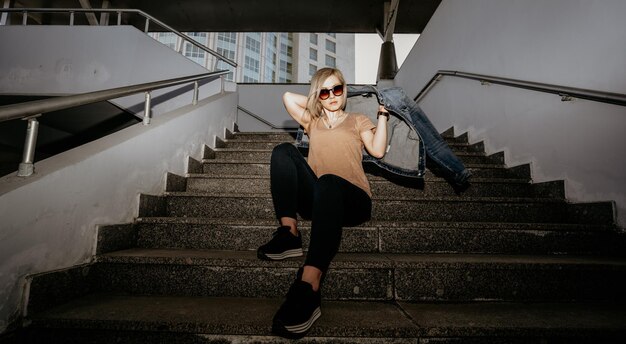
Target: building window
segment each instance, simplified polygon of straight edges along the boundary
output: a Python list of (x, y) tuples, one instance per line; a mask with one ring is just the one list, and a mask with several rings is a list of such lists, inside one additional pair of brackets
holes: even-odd
[(328, 33), (328, 35), (334, 38), (336, 38), (336, 34), (334, 33)]
[(205, 64), (205, 52), (198, 47), (188, 42), (185, 42), (185, 46), (184, 55), (188, 58), (200, 65), (204, 66)]
[(266, 49), (264, 67), (263, 82), (276, 82), (277, 57), (277, 50), (278, 34), (274, 33), (267, 33), (266, 40)]
[(334, 57), (327, 55), (326, 54), (325, 63), (326, 61), (326, 66), (331, 67), (336, 67), (336, 59)]
[(326, 40), (326, 50), (327, 50), (333, 53), (336, 53), (336, 43), (329, 40)]
[(280, 62), (280, 71), (279, 82), (290, 82), (292, 81), (291, 76), (292, 78), (292, 63), (282, 60)]
[(156, 33), (156, 39), (160, 42), (166, 45), (172, 49), (176, 50), (177, 40), (178, 42), (178, 35), (177, 37), (174, 33), (166, 32)]
[(308, 49), (310, 50), (310, 59), (314, 61), (317, 61), (317, 50), (312, 48)]
[(256, 34), (248, 34), (246, 37), (246, 49), (257, 54), (260, 53), (260, 48), (261, 44), (259, 39), (257, 39), (259, 34), (258, 33)]
[(318, 35), (315, 33), (311, 33), (310, 36), (310, 43), (313, 44), (317, 45), (318, 41)]
[(244, 66), (244, 82), (258, 82), (260, 78), (259, 79), (260, 65), (260, 61), (250, 56), (246, 56)]
[(236, 36), (237, 34), (233, 32), (221, 32), (219, 33), (218, 34), (218, 40), (222, 42), (235, 44), (236, 42)]
[(280, 36), (279, 62), (278, 71), (278, 81), (282, 83), (288, 82), (292, 82), (293, 78), (293, 33), (281, 33)]
[[(236, 44), (237, 38), (237, 33), (227, 32), (220, 32), (217, 36), (217, 52), (227, 58), (234, 60), (237, 48)], [(226, 75), (225, 79), (229, 81), (235, 81), (235, 67), (232, 66), (220, 60), (217, 64), (217, 70), (228, 70), (231, 72)]]
[(309, 76), (313, 76), (317, 70), (317, 67), (315, 65), (311, 64), (309, 66)]

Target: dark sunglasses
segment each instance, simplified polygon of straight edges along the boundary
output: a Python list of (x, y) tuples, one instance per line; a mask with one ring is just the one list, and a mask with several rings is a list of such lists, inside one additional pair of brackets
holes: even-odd
[(330, 92), (332, 91), (333, 95), (337, 97), (343, 95), (344, 85), (340, 84), (328, 89), (320, 89), (319, 94), (319, 99), (324, 100), (329, 98), (330, 96)]

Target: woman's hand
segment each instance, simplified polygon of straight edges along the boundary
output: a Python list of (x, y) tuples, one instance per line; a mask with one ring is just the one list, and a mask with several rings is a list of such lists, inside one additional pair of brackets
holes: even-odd
[(366, 131), (361, 134), (361, 138), (368, 153), (376, 158), (382, 158), (386, 152), (387, 140), (387, 122), (389, 115), (388, 111), (381, 105), (379, 105), (378, 120), (377, 126), (375, 132), (370, 131)]

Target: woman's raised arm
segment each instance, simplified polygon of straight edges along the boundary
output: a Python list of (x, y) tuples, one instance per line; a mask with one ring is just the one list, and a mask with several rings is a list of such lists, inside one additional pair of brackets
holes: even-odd
[(385, 155), (386, 151), (387, 139), (387, 122), (389, 114), (385, 108), (381, 104), (379, 107), (379, 113), (383, 113), (378, 116), (378, 121), (375, 133), (372, 133), (372, 131), (365, 131), (361, 133), (361, 138), (368, 153), (376, 158), (381, 158)]
[(290, 115), (295, 120), (301, 125), (306, 128), (311, 118), (309, 113), (305, 111), (307, 101), (307, 97), (303, 95), (289, 92), (285, 92), (283, 96), (283, 102), (285, 107), (287, 111)]

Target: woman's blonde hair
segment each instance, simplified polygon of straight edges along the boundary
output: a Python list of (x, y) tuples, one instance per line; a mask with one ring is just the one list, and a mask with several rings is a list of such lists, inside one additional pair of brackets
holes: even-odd
[(347, 96), (346, 83), (341, 71), (335, 68), (323, 68), (316, 71), (316, 73), (311, 77), (310, 88), (306, 105), (306, 109), (310, 114), (312, 118), (318, 118), (324, 116), (323, 107), (319, 98), (319, 93), (324, 82), (330, 77), (334, 75), (344, 87), (344, 91), (342, 96), (343, 104), (342, 110), (345, 109)]

